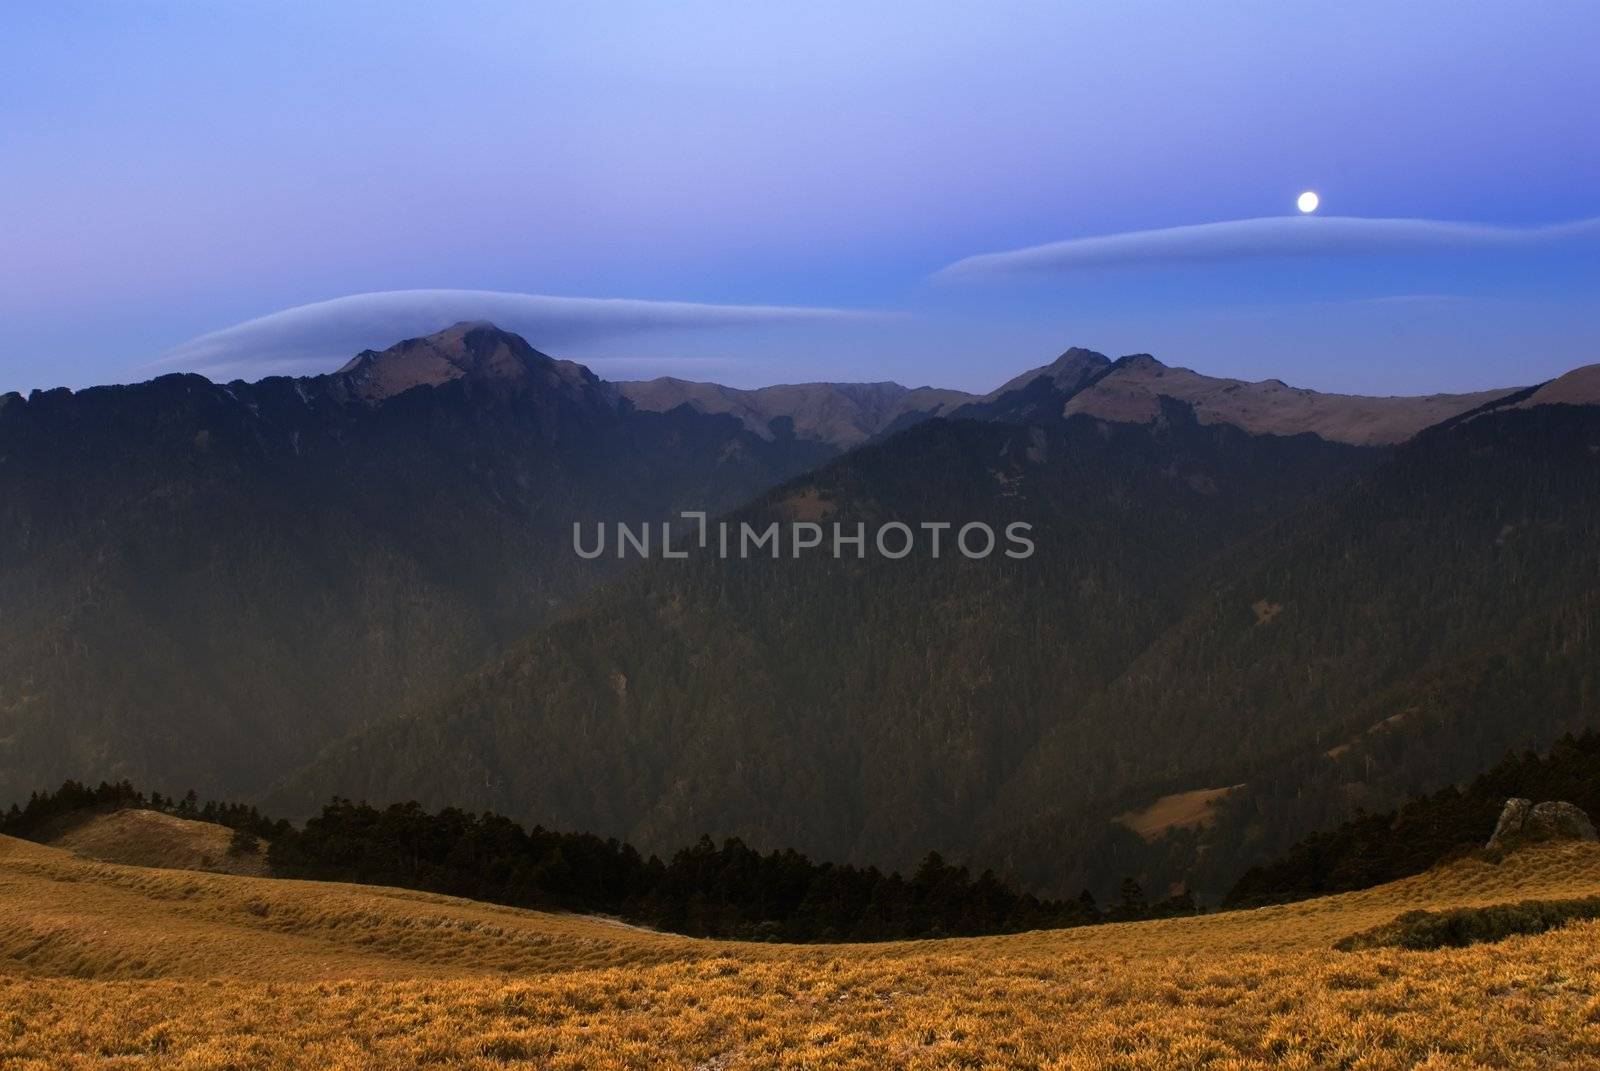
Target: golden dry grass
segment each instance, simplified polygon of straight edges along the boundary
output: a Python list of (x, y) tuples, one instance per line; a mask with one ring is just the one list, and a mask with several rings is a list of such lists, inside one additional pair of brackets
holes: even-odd
[(230, 855), (228, 851), (234, 831), (221, 825), (185, 819), (157, 811), (145, 809), (126, 809), (104, 814), (97, 814), (75, 824), (48, 843), (93, 860), (139, 866), (213, 871), (262, 877), (267, 873), (265, 844), (259, 852)]
[(0, 836), (0, 972), (89, 979), (220, 978), (263, 980), (442, 977), (462, 974), (538, 973), (681, 957), (686, 939), (652, 933), (607, 920), (523, 911), (430, 894), (365, 886), (243, 877), (104, 864), (75, 857), (59, 850)]
[(1600, 1066), (1600, 923), (1458, 951), (1336, 953), (1331, 941), (1411, 909), (1593, 894), (1600, 886), (1600, 846), (1571, 844), (1533, 848), (1498, 865), (1472, 861), (1382, 888), (1295, 905), (1197, 918), (978, 939), (821, 947), (735, 945), (655, 934), (606, 921), (519, 911), (394, 890), (148, 870), (87, 862), (47, 848), (0, 839), (0, 1067), (13, 1068), (674, 1068), (1213, 1068), (1587, 1068)]

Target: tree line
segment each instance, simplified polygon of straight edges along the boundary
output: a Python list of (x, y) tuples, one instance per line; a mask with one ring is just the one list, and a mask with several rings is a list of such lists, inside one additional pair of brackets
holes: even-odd
[(441, 893), (512, 906), (610, 915), (653, 928), (702, 937), (793, 942), (890, 940), (982, 935), (1193, 913), (1196, 905), (1187, 894), (1151, 903), (1134, 880), (1124, 881), (1117, 901), (1102, 908), (1087, 890), (1077, 898), (1053, 900), (1026, 894), (988, 870), (976, 875), (931, 851), (909, 877), (872, 867), (819, 863), (794, 850), (757, 851), (734, 837), (715, 844), (708, 836), (662, 860), (615, 839), (522, 826), (504, 816), (447, 808), (433, 813), (412, 802), (382, 808), (337, 797), (301, 827), (264, 816), (253, 806), (199, 801), (193, 791), (180, 799), (141, 792), (125, 781), (91, 787), (70, 780), (56, 792), (38, 793), (0, 818), (0, 834), (45, 840), (87, 815), (125, 808), (147, 808), (219, 824), (268, 842), (268, 864), (273, 876), (384, 885)]

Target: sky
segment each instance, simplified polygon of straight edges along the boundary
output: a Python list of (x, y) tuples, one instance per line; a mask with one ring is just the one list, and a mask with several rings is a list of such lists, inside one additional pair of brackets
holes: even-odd
[[(466, 318), (495, 318), (543, 349), (617, 379), (672, 375), (749, 386), (778, 382), (887, 379), (984, 391), (1076, 344), (1116, 355), (1139, 351), (1208, 373), (1361, 393), (1419, 393), (1537, 382), (1600, 356), (1600, 63), (1600, 6), (1592, 3), (1006, 3), (413, 3), (21, 0), (0, 9), (0, 391), (134, 381), (181, 369), (223, 378), (330, 371), (355, 352)], [(1315, 216), (1300, 217), (1294, 199), (1310, 188), (1323, 198)]]

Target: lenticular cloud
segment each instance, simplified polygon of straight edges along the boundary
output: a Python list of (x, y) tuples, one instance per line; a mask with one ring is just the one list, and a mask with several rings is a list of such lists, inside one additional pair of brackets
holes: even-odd
[(526, 336), (535, 346), (555, 348), (607, 338), (660, 331), (789, 324), (871, 317), (871, 313), (833, 308), (704, 304), (642, 300), (562, 297), (490, 291), (429, 289), (366, 293), (291, 308), (197, 337), (173, 349), (156, 364), (161, 368), (219, 374), (294, 372), (329, 369), (363, 349), (388, 347), (401, 339), (425, 335), (464, 320), (486, 320)]
[(1422, 219), (1297, 216), (1277, 216), (1085, 237), (964, 258), (940, 270), (934, 278), (950, 281), (998, 276), (1058, 273), (1077, 269), (1132, 265), (1415, 252), (1419, 253), (1485, 250), (1508, 250), (1600, 235), (1600, 218), (1540, 227), (1514, 227)]

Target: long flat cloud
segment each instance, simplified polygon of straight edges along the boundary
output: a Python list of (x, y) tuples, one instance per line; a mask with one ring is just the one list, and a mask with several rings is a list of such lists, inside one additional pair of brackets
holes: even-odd
[(1513, 227), (1421, 219), (1301, 216), (1276, 216), (1086, 237), (964, 258), (940, 270), (933, 278), (943, 281), (1067, 272), (1085, 268), (1274, 258), (1516, 249), (1600, 235), (1600, 218), (1540, 227)]
[(150, 369), (197, 371), (215, 376), (328, 370), (364, 349), (387, 347), (402, 339), (425, 335), (464, 320), (486, 320), (524, 335), (536, 347), (553, 349), (605, 339), (651, 332), (858, 320), (875, 316), (871, 312), (811, 307), (700, 304), (644, 300), (560, 297), (491, 291), (430, 289), (364, 293), (291, 308), (197, 337), (166, 353)]

